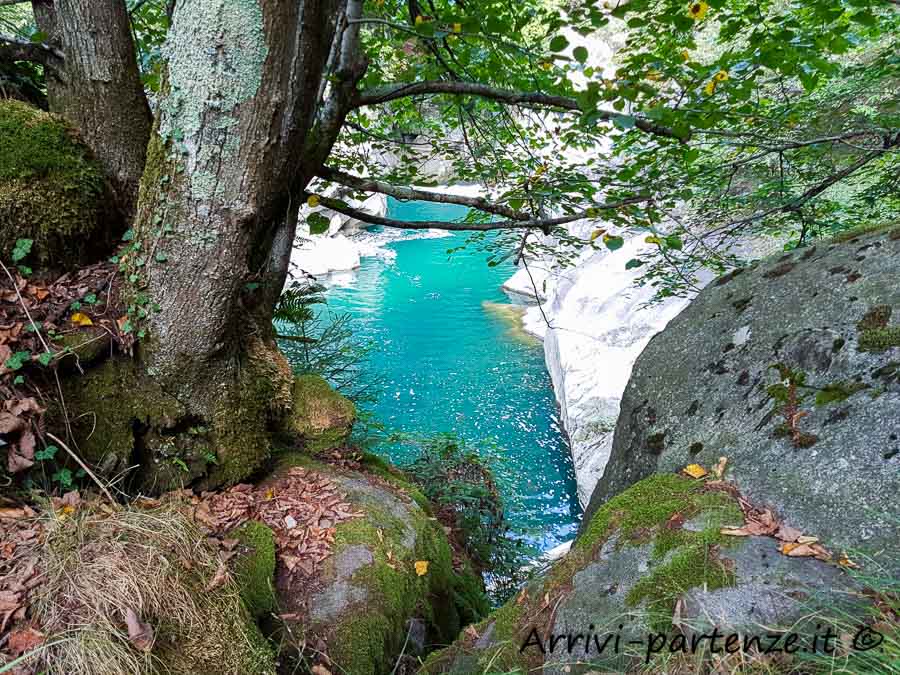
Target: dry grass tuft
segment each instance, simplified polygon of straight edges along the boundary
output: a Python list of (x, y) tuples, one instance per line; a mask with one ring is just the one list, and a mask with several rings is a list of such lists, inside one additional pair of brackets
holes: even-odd
[(33, 609), (50, 641), (63, 640), (42, 654), (47, 675), (119, 675), (123, 673), (268, 673), (274, 671), (272, 653), (242, 604), (237, 586), (232, 580), (208, 591), (220, 565), (216, 553), (194, 523), (176, 509), (165, 507), (144, 511), (133, 508), (103, 511), (85, 509), (66, 519), (51, 518), (42, 563), (46, 575)]

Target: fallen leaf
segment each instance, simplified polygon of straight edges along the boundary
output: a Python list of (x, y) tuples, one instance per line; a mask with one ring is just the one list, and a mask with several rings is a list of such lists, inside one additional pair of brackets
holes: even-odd
[(228, 581), (229, 577), (228, 568), (224, 561), (220, 561), (216, 573), (207, 585), (205, 590), (211, 591), (222, 586)]
[(786, 542), (796, 542), (803, 537), (802, 532), (789, 526), (782, 524), (776, 533), (776, 538)]
[(415, 570), (418, 576), (423, 576), (427, 573), (429, 565), (429, 561), (423, 560), (414, 562)]
[(743, 527), (724, 527), (720, 529), (720, 534), (730, 536), (750, 536), (751, 534), (746, 528), (742, 526)]
[(708, 471), (704, 468), (698, 464), (690, 464), (683, 469), (681, 472), (688, 476), (695, 479), (699, 479), (704, 477), (708, 475)]
[(728, 458), (722, 455), (719, 459), (713, 470), (713, 472), (717, 480), (722, 480), (727, 466)]
[(154, 641), (154, 635), (152, 627), (148, 624), (140, 621), (138, 614), (130, 607), (126, 609), (125, 618), (129, 639), (136, 648), (141, 651), (148, 652), (152, 649)]
[(17, 657), (24, 653), (31, 651), (44, 642), (45, 638), (43, 634), (31, 627), (13, 630), (9, 635), (8, 644), (8, 648), (14, 657)]
[(92, 326), (93, 322), (86, 314), (79, 312), (73, 313), (70, 318), (70, 321), (80, 326)]

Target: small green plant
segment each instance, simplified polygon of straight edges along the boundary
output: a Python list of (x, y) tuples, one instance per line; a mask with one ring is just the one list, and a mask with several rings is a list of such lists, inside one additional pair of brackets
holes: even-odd
[(436, 507), (438, 518), (452, 529), (458, 541), (479, 571), (485, 576), (491, 598), (497, 605), (509, 598), (529, 575), (527, 569), (535, 551), (513, 529), (505, 517), (503, 502), (491, 470), (475, 452), (462, 441), (451, 435), (442, 434), (419, 441), (421, 451), (418, 458), (403, 468)]
[(313, 281), (295, 283), (281, 295), (274, 313), (274, 321), (281, 346), (297, 375), (310, 374), (320, 375), (342, 394), (356, 403), (375, 401), (382, 385), (382, 381), (369, 372), (365, 378), (360, 377), (360, 369), (375, 348), (374, 342), (362, 342), (354, 336), (350, 325), (352, 318), (349, 313), (335, 314), (326, 310), (325, 287)]

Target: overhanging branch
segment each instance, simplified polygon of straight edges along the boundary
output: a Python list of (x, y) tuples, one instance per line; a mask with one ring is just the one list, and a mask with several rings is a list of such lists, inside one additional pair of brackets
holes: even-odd
[(26, 61), (37, 62), (47, 66), (58, 65), (65, 57), (61, 51), (44, 43), (31, 42), (17, 37), (4, 34), (0, 34), (0, 60), (13, 61)]
[[(538, 92), (523, 92), (498, 88), (478, 83), (459, 81), (432, 80), (423, 82), (391, 84), (360, 92), (354, 102), (354, 108), (384, 103), (401, 98), (434, 94), (458, 94), (474, 96), (512, 105), (526, 105), (552, 108), (581, 113), (581, 108), (577, 100), (569, 97), (546, 94)], [(635, 127), (649, 134), (682, 140), (688, 140), (670, 128), (657, 124), (647, 119), (613, 111), (597, 110), (591, 112), (597, 119), (610, 122), (619, 119), (633, 120)]]
[(362, 178), (329, 168), (324, 166), (317, 174), (322, 178), (349, 187), (366, 192), (372, 192), (389, 195), (402, 200), (413, 200), (462, 205), (488, 213), (500, 215), (513, 220), (524, 221), (530, 218), (527, 214), (480, 197), (471, 197), (421, 190), (405, 187), (396, 186), (380, 181)]
[(551, 228), (587, 218), (597, 218), (599, 211), (616, 209), (643, 202), (650, 201), (652, 197), (642, 196), (594, 205), (588, 210), (574, 214), (555, 218), (480, 222), (414, 221), (405, 221), (374, 215), (348, 206), (343, 202), (329, 198), (319, 197), (320, 204), (326, 208), (366, 223), (399, 229), (411, 229), (415, 230), (436, 229), (451, 231), (484, 231), (522, 229), (538, 229), (549, 232)]

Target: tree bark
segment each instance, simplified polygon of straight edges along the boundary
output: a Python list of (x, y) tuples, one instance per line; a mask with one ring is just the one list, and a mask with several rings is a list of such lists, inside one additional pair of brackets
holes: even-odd
[(119, 210), (129, 220), (135, 207), (152, 121), (150, 110), (140, 79), (126, 6), (122, 0), (34, 0), (33, 7), (38, 27), (48, 35), (48, 42), (62, 51), (65, 59), (48, 71), (47, 86), (50, 109), (73, 122), (102, 165), (117, 195)]
[(291, 369), (275, 345), (271, 314), (285, 277), (301, 194), (316, 171), (305, 150), (315, 119), (320, 85), (344, 7), (342, 0), (178, 0), (167, 42), (168, 63), (163, 95), (149, 147), (137, 212), (133, 250), (128, 254), (129, 306), (137, 329), (146, 331), (138, 354), (146, 373), (187, 411), (183, 421), (173, 421), (172, 431), (187, 421), (209, 429), (209, 443), (217, 455), (208, 484), (233, 482), (247, 476), (268, 455), (269, 433), (290, 407)]

